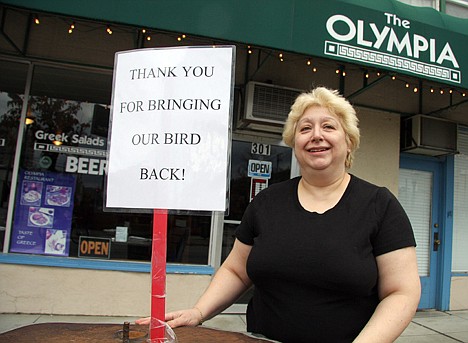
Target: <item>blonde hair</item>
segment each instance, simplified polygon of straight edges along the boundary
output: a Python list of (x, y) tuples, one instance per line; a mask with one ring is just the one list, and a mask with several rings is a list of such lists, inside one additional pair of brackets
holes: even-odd
[(358, 148), (360, 143), (360, 133), (358, 125), (359, 121), (354, 108), (344, 97), (340, 95), (338, 91), (329, 89), (324, 87), (318, 87), (310, 91), (299, 95), (292, 106), (283, 130), (283, 140), (290, 147), (294, 148), (296, 126), (305, 111), (312, 106), (322, 107), (327, 109), (331, 113), (338, 117), (346, 135), (346, 141), (350, 150), (346, 158), (345, 165), (346, 168), (351, 168), (355, 152)]

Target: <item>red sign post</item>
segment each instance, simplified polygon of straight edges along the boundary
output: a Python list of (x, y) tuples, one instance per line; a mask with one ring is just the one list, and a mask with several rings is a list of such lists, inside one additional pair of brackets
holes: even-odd
[(160, 343), (165, 342), (165, 322), (166, 270), (167, 228), (168, 210), (154, 210), (153, 215), (153, 228), (152, 251), (151, 276), (151, 311), (150, 334), (150, 343)]
[(184, 47), (154, 48), (117, 52), (115, 59), (111, 118), (109, 128), (110, 136), (106, 186), (106, 208), (153, 209), (152, 274), (150, 336), (150, 343), (173, 342), (171, 331), (167, 338), (165, 319), (167, 230), (168, 209), (199, 212), (226, 211), (227, 177), (229, 171), (230, 127), (233, 104), (235, 46), (211, 46), (197, 47)]

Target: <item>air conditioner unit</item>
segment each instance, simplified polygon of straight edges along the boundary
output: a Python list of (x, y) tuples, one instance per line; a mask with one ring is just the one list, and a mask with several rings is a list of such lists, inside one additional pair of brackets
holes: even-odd
[(416, 115), (403, 120), (401, 124), (400, 147), (402, 152), (434, 156), (438, 156), (458, 153), (457, 148), (457, 134), (458, 130), (457, 123), (444, 119), (421, 115)]
[(290, 108), (296, 98), (302, 91), (296, 89), (255, 82), (249, 82), (246, 87), (245, 104), (245, 111), (243, 119), (248, 123), (258, 123), (264, 126), (283, 126), (290, 111)]

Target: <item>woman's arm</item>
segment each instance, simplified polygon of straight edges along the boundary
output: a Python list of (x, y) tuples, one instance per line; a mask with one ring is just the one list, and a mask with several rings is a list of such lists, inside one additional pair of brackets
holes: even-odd
[[(236, 239), (232, 250), (225, 261), (217, 271), (206, 291), (199, 299), (194, 308), (167, 313), (165, 319), (168, 325), (174, 328), (181, 326), (195, 326), (199, 324), (203, 321), (211, 318), (221, 312), (239, 298), (252, 284), (246, 272), (246, 262), (252, 247), (242, 243)], [(137, 324), (149, 324), (151, 318), (144, 318), (136, 321)]]
[(359, 343), (394, 342), (401, 334), (410, 323), (417, 309), (420, 298), (421, 289), (417, 266), (416, 251), (414, 247), (409, 247), (390, 252), (376, 257), (379, 274), (378, 287), (380, 302), (371, 318), (354, 342)]

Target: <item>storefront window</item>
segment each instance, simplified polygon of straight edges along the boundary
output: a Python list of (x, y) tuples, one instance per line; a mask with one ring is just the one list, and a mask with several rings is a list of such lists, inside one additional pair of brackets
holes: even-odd
[(3, 244), (6, 231), (6, 226), (8, 207), (12, 178), (14, 158), (16, 150), (16, 146), (23, 98), (21, 95), (24, 91), (27, 76), (28, 64), (16, 63), (2, 60), (0, 63), (0, 75), (3, 75), (0, 79), (0, 201), (0, 251), (3, 251)]
[[(25, 130), (15, 203), (15, 209), (9, 252), (56, 256), (107, 259), (151, 261), (152, 240), (152, 213), (131, 213), (127, 211), (109, 211), (103, 208), (105, 192), (105, 180), (109, 110), (112, 76), (111, 72), (95, 73), (40, 66), (35, 68), (28, 107), (27, 116), (30, 120)], [(207, 264), (210, 235), (211, 217), (180, 215), (169, 215), (167, 258), (168, 262), (199, 264)]]

